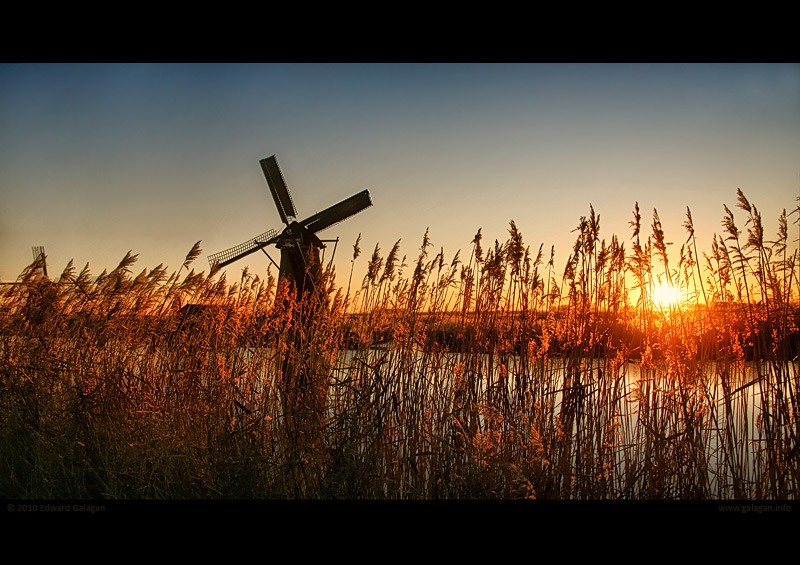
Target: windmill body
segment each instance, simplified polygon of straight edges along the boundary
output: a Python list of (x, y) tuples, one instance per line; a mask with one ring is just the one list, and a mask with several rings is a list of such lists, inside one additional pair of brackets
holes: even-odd
[(292, 281), (297, 289), (298, 296), (302, 296), (306, 289), (313, 288), (314, 282), (318, 277), (320, 269), (320, 250), (325, 244), (313, 233), (293, 220), (279, 237), (276, 244), (281, 253), (281, 258), (279, 272), (279, 280)]
[(320, 270), (319, 251), (324, 245), (317, 233), (343, 221), (372, 205), (369, 192), (365, 190), (301, 221), (297, 221), (297, 212), (276, 159), (274, 155), (260, 161), (260, 163), (281, 219), (285, 226), (280, 232), (274, 229), (232, 248), (209, 256), (210, 267), (224, 267), (250, 254), (269, 246), (274, 245), (281, 251), (281, 257), (279, 281), (293, 282), (299, 297), (306, 291), (313, 289)]

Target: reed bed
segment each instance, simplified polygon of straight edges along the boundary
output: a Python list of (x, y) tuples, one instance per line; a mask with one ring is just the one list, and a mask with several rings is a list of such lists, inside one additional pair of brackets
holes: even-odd
[[(34, 263), (0, 292), (0, 492), (5, 498), (226, 499), (597, 499), (614, 500), (797, 499), (800, 483), (798, 252), (789, 237), (789, 215), (782, 213), (775, 241), (766, 241), (759, 212), (739, 190), (736, 209), (746, 217), (741, 233), (728, 206), (708, 252), (699, 255), (690, 210), (686, 215), (686, 238), (675, 260), (669, 253), (658, 213), (654, 211), (648, 236), (637, 204), (634, 209), (629, 240), (600, 238), (600, 217), (592, 210), (578, 221), (576, 241), (562, 270), (555, 266), (555, 249), (532, 251), (512, 221), (507, 241), (485, 246), (479, 230), (466, 260), (434, 252), (427, 234), (412, 258), (402, 257), (398, 241), (384, 258), (376, 246), (360, 284), (337, 288), (332, 270), (323, 273), (315, 292), (298, 300), (269, 274), (263, 278), (244, 271), (238, 280), (190, 269), (201, 249), (195, 244), (180, 269), (169, 276), (163, 266), (133, 274), (136, 257), (128, 253), (114, 270), (95, 276), (70, 264), (56, 280), (45, 276), (42, 262)], [(679, 301), (654, 303), (656, 289), (665, 283), (679, 292)], [(353, 269), (361, 254), (358, 240), (353, 248)]]

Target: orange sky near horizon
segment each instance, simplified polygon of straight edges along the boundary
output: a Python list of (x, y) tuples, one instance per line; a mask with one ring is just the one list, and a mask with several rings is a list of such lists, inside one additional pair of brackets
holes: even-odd
[[(13, 280), (32, 259), (31, 246), (44, 245), (53, 277), (72, 259), (80, 269), (87, 262), (94, 273), (113, 268), (129, 249), (140, 256), (134, 272), (163, 263), (175, 271), (198, 239), (204, 252), (193, 267), (208, 270), (207, 257), (281, 225), (258, 161), (275, 153), (301, 218), (308, 216), (367, 187), (374, 206), (319, 235), (339, 239), (335, 260), (338, 275), (347, 279), (355, 238), (362, 236), (354, 283), (360, 283), (369, 256), (377, 244), (385, 255), (397, 240), (411, 264), (428, 228), (434, 254), (443, 248), (448, 263), (459, 249), (468, 258), (472, 238), (480, 227), (486, 244), (507, 240), (509, 223), (513, 219), (531, 249), (556, 247), (556, 271), (563, 270), (579, 219), (592, 207), (601, 218), (601, 238), (619, 237), (630, 248), (632, 210), (638, 201), (646, 238), (656, 208), (675, 253), (687, 236), (682, 227), (688, 206), (694, 217), (700, 253), (709, 249), (714, 233), (722, 233), (723, 203), (744, 221), (735, 204), (738, 187), (762, 211), (767, 240), (774, 238), (781, 209), (793, 210), (800, 194), (800, 64), (356, 64), (2, 64), (0, 74), (0, 281)], [(264, 274), (271, 262), (258, 252), (227, 268), (231, 280), (245, 269)]]

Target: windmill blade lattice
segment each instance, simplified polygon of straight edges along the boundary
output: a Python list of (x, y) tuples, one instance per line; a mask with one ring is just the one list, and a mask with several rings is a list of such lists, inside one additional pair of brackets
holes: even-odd
[(213, 268), (216, 266), (223, 267), (260, 249), (275, 242), (279, 234), (273, 229), (263, 234), (234, 247), (224, 251), (210, 255), (208, 258), (210, 267)]
[(260, 161), (261, 166), (276, 204), (280, 216), (283, 223), (288, 225), (297, 215), (294, 204), (276, 159), (274, 155)]
[(300, 222), (302, 226), (314, 233), (321, 231), (339, 223), (371, 206), (372, 202), (368, 191), (366, 190), (348, 198), (343, 201), (328, 208)]

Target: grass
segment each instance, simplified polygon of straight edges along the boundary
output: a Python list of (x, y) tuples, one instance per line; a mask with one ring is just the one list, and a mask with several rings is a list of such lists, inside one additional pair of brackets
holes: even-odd
[[(37, 261), (0, 292), (0, 492), (5, 498), (179, 499), (303, 499), (797, 499), (800, 482), (798, 264), (784, 211), (775, 241), (765, 241), (759, 211), (739, 191), (736, 209), (746, 215), (743, 234), (728, 207), (708, 251), (700, 256), (689, 209), (678, 259), (670, 257), (657, 211), (646, 238), (638, 205), (634, 208), (629, 251), (616, 235), (606, 242), (593, 209), (578, 221), (576, 242), (563, 269), (556, 269), (554, 250), (531, 251), (512, 221), (508, 241), (485, 247), (478, 230), (466, 261), (433, 252), (427, 233), (409, 266), (396, 243), (384, 259), (376, 246), (360, 285), (337, 288), (331, 271), (322, 274), (317, 295), (295, 301), (284, 286), (244, 271), (238, 280), (190, 270), (201, 249), (195, 244), (178, 271), (170, 275), (163, 266), (133, 274), (136, 256), (127, 254), (115, 269), (97, 276), (69, 265), (52, 281)], [(682, 302), (654, 303), (651, 299), (659, 282), (677, 289)], [(361, 254), (358, 240), (353, 249), (353, 267)]]

